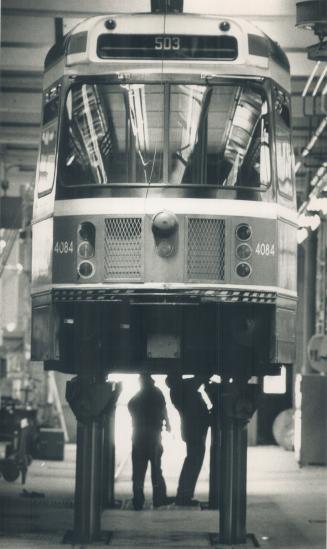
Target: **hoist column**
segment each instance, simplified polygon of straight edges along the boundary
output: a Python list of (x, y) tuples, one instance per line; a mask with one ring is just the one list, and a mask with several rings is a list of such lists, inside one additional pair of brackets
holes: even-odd
[(102, 419), (84, 424), (78, 421), (77, 434), (77, 446), (76, 469), (74, 510), (74, 540), (83, 543), (87, 543), (101, 539), (101, 457), (103, 441), (103, 428)]
[(220, 515), (219, 542), (227, 545), (245, 543), (247, 538), (246, 527), (246, 499), (247, 461), (247, 424), (256, 409), (258, 390), (257, 385), (249, 385), (242, 383), (222, 381), (220, 410), (221, 418), (221, 441), (219, 465), (219, 505)]
[(220, 483), (220, 526), (219, 530), (221, 543), (229, 544), (234, 543), (245, 543), (246, 539), (246, 481), (247, 449), (247, 434), (246, 425), (238, 420), (231, 419), (225, 423), (222, 429), (221, 468)]
[(116, 403), (116, 391), (114, 384), (106, 383), (106, 374), (101, 368), (101, 314), (96, 304), (88, 304), (80, 303), (75, 310), (73, 346), (74, 344), (74, 363), (77, 376), (68, 382), (66, 386), (66, 398), (77, 420), (77, 445), (73, 531), (66, 536), (65, 541), (72, 543), (89, 543), (103, 539), (101, 528), (103, 454), (104, 438), (104, 416), (110, 412)]
[[(104, 501), (112, 503), (114, 476), (114, 448), (105, 437), (104, 430), (108, 428), (108, 417), (113, 418), (114, 409), (119, 395), (121, 391), (120, 384), (108, 383), (98, 383), (92, 379), (77, 377), (67, 383), (66, 392), (66, 397), (78, 421), (77, 428), (77, 447), (73, 541), (81, 543), (88, 543), (102, 539), (103, 535), (101, 531), (101, 514)], [(112, 429), (108, 436), (113, 443), (114, 433), (114, 425), (112, 421)]]
[(205, 385), (206, 392), (212, 404), (210, 419), (210, 428), (211, 436), (210, 455), (209, 478), (209, 500), (208, 505), (209, 509), (219, 509), (219, 461), (221, 458), (220, 452), (221, 436), (221, 427), (219, 413), (219, 407), (221, 388), (221, 384), (210, 382)]
[(116, 404), (122, 389), (122, 383), (110, 383), (112, 390), (112, 399), (110, 409), (104, 414), (103, 421), (103, 443), (102, 466), (102, 507), (107, 508), (114, 507), (115, 502), (114, 491), (115, 467), (115, 422)]

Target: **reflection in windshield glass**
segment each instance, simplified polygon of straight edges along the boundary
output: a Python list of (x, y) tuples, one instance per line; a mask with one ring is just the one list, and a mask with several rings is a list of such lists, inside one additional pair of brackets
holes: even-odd
[(69, 150), (66, 159), (66, 166), (77, 165), (85, 172), (90, 172), (91, 179), (97, 184), (107, 183), (107, 161), (111, 147), (110, 135), (106, 119), (97, 90), (97, 86), (84, 84), (80, 87), (74, 88), (68, 93), (66, 105), (67, 112), (69, 136)]
[(258, 90), (248, 84), (239, 85), (141, 84), (82, 84), (72, 86), (66, 98), (65, 130), (61, 148), (62, 166), (61, 174), (64, 184), (70, 186), (87, 185), (136, 184), (209, 185), (225, 187), (264, 187), (270, 184), (270, 160), (269, 123), (267, 102)]
[(170, 183), (181, 183), (184, 178), (186, 169), (191, 161), (191, 157), (198, 142), (201, 116), (206, 114), (204, 109), (205, 99), (209, 89), (206, 86), (188, 85), (171, 86), (169, 137), (169, 153), (171, 165), (170, 178)]

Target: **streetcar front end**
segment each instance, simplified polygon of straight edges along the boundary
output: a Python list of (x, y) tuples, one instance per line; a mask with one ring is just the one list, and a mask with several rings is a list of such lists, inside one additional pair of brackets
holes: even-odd
[[(288, 88), (289, 76), (282, 56), (268, 56), (271, 43), (250, 32), (247, 24), (232, 20), (227, 25), (217, 17), (203, 18), (199, 29), (196, 17), (188, 16), (189, 35), (179, 33), (181, 16), (163, 16), (99, 17), (79, 27), (66, 46), (66, 59), (49, 68), (45, 92), (42, 136), (33, 228), (33, 356), (51, 368), (74, 373), (73, 354), (81, 317), (89, 324), (90, 344), (97, 348), (97, 356), (106, 371), (197, 372), (219, 373), (226, 362), (244, 370), (244, 378), (269, 372), (276, 365), (293, 362), (296, 291), (296, 218)], [(144, 37), (144, 25), (151, 17), (152, 33)], [(58, 79), (58, 66), (63, 66), (63, 76)], [(134, 34), (128, 35), (131, 24)]]

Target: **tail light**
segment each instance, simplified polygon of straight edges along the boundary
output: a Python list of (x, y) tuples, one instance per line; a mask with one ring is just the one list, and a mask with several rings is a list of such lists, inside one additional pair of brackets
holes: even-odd
[(247, 278), (251, 275), (252, 271), (252, 266), (248, 261), (252, 255), (252, 248), (249, 242), (252, 236), (252, 229), (250, 225), (246, 223), (240, 223), (236, 228), (235, 232), (236, 240), (241, 242), (236, 242), (236, 249), (235, 254), (238, 260), (240, 260), (236, 265), (236, 273), (239, 277), (243, 278)]
[(94, 247), (91, 243), (87, 241), (84, 241), (80, 243), (78, 248), (78, 252), (80, 256), (86, 259), (88, 259), (94, 256), (94, 251), (95, 253)]
[(242, 223), (238, 225), (236, 229), (236, 235), (239, 240), (243, 241), (247, 241), (251, 238), (252, 234), (252, 230), (250, 226), (246, 223)]
[(78, 247), (78, 261), (77, 270), (80, 277), (85, 278), (90, 278), (94, 275), (95, 271), (95, 265), (89, 260), (95, 256), (95, 249), (96, 231), (95, 227), (92, 223), (88, 222), (84, 222), (79, 225), (78, 232), (78, 238), (79, 242)]
[(79, 275), (83, 278), (89, 278), (93, 276), (95, 272), (95, 268), (93, 264), (89, 261), (83, 261), (79, 263), (78, 267), (78, 271)]
[(252, 268), (249, 263), (245, 262), (241, 262), (243, 263), (238, 263), (236, 267), (236, 271), (239, 277), (245, 278), (249, 277), (252, 271)]
[(250, 258), (252, 254), (252, 248), (247, 244), (241, 244), (237, 246), (236, 251), (236, 256), (241, 260), (246, 260)]

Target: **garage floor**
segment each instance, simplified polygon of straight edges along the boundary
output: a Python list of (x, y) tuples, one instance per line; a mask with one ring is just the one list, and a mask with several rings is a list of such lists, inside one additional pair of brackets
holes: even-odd
[[(248, 531), (254, 533), (262, 549), (326, 549), (326, 516), (325, 511), (326, 469), (317, 467), (299, 469), (292, 454), (277, 447), (255, 447), (248, 450)], [(19, 482), (10, 485), (0, 478), (0, 546), (6, 548), (59, 548), (65, 531), (72, 526), (75, 459), (75, 445), (66, 445), (65, 462), (34, 461), (30, 467), (24, 493)], [(148, 477), (146, 487), (149, 498), (143, 511), (135, 512), (130, 506), (131, 483), (131, 466), (129, 456), (118, 464), (118, 477), (116, 483), (116, 498), (122, 502), (121, 508), (103, 512), (102, 529), (114, 531), (110, 548), (168, 548), (210, 547), (208, 532), (216, 532), (218, 528), (218, 512), (203, 510), (199, 507), (186, 509), (171, 506), (153, 510), (151, 506), (151, 488)], [(205, 463), (198, 485), (197, 497), (202, 501), (207, 500), (208, 467)], [(164, 465), (169, 494), (173, 495), (178, 476), (169, 465), (169, 460)], [(246, 547), (254, 547), (250, 540)]]

